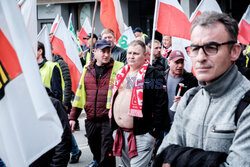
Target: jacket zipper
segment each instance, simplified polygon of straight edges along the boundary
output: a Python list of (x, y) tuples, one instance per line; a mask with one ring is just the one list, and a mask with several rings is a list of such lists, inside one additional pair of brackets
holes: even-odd
[(211, 132), (216, 133), (224, 133), (225, 134), (236, 133), (236, 129), (230, 130), (216, 130), (215, 126), (213, 126), (211, 130)]
[(97, 101), (98, 89), (99, 91), (98, 84), (98, 79), (96, 77), (96, 87), (97, 87), (95, 99), (95, 107), (94, 114), (94, 118), (96, 118), (96, 109)]
[[(203, 121), (202, 132), (202, 137), (201, 146), (202, 150), (203, 148), (204, 143), (203, 145), (204, 136), (204, 126), (206, 118), (207, 113), (210, 105), (211, 103), (211, 97), (209, 97), (209, 103), (206, 110)], [(204, 97), (204, 91), (203, 93), (204, 89), (203, 87), (202, 90), (202, 94)]]

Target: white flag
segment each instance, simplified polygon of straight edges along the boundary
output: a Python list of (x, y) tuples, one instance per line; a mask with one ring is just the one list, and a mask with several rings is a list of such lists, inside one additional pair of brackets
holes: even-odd
[(77, 37), (73, 26), (72, 19), (72, 13), (71, 13), (69, 18), (68, 25), (68, 29), (72, 39), (74, 42), (78, 50), (78, 52), (82, 52), (81, 46), (80, 45), (77, 39)]
[(37, 48), (37, 18), (36, 1), (34, 0), (19, 0), (18, 4), (21, 10), (21, 12), (23, 16), (24, 21), (31, 40), (33, 49), (36, 54)]
[(135, 38), (135, 37), (133, 32), (131, 26), (130, 27), (124, 26), (126, 27), (125, 31), (121, 36), (118, 41), (118, 46), (119, 46), (124, 49), (127, 50), (127, 48), (130, 43), (131, 42), (136, 39)]
[(199, 4), (195, 10), (192, 14), (189, 20), (191, 21), (189, 22), (193, 22), (195, 18), (201, 14), (206, 11), (214, 11), (219, 13), (223, 13), (222, 12), (219, 5), (218, 4), (216, 0), (202, 0)]
[(68, 65), (69, 67), (71, 77), (72, 87), (72, 91), (75, 92), (77, 88), (81, 75), (82, 70), (82, 66), (79, 57), (79, 53), (77, 48), (64, 22), (62, 18), (60, 18), (60, 19), (51, 41), (53, 48), (53, 53), (56, 55), (60, 55)]
[(16, 167), (17, 166), (27, 167), (36, 159), (59, 143), (61, 141), (62, 129), (62, 125), (52, 104), (46, 92), (42, 83), (37, 63), (35, 59), (33, 49), (19, 9), (15, 0), (1, 0), (0, 3), (0, 157), (6, 164), (6, 166)]
[(49, 34), (48, 30), (47, 25), (45, 25), (40, 32), (37, 37), (37, 40), (42, 43), (44, 44), (45, 50), (45, 56), (47, 60), (52, 61), (51, 45), (49, 39)]

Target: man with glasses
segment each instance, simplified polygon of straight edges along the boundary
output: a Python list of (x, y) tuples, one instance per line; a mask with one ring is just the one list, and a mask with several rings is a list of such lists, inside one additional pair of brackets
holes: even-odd
[(199, 88), (193, 88), (186, 92), (186, 93), (179, 102), (172, 127), (169, 133), (165, 138), (158, 152), (158, 156), (155, 165), (164, 167), (175, 166), (240, 166), (244, 167), (249, 166), (250, 162), (249, 158), (250, 152), (250, 135), (249, 131), (250, 127), (250, 108), (249, 101), (240, 116), (236, 116), (239, 103), (246, 93), (250, 88), (250, 82), (238, 72), (235, 62), (240, 54), (241, 48), (237, 42), (238, 28), (237, 22), (229, 16), (225, 14), (221, 14), (214, 12), (204, 12), (192, 23), (191, 32), (191, 46), (186, 48), (191, 58), (192, 64), (197, 78), (199, 82)]

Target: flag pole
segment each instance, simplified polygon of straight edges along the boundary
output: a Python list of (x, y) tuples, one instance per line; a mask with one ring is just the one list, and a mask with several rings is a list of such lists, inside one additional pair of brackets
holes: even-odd
[(95, 0), (94, 13), (93, 14), (92, 25), (91, 38), (90, 53), (91, 56), (90, 57), (92, 61), (92, 57), (93, 43), (93, 36), (95, 24), (95, 20), (96, 16), (97, 6), (98, 0)]
[(150, 62), (151, 66), (152, 65), (153, 57), (154, 43), (155, 34), (156, 28), (157, 13), (158, 11), (157, 12), (158, 7), (158, 3), (159, 5), (158, 0), (155, 1), (155, 7), (154, 18), (153, 27), (152, 38), (151, 42), (152, 41), (151, 45), (151, 49)]

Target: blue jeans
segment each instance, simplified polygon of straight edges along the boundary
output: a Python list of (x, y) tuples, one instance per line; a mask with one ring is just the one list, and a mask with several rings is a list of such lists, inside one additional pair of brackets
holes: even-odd
[(0, 167), (6, 167), (4, 163), (1, 159), (0, 157)]
[[(72, 133), (72, 144), (71, 155), (73, 156), (79, 153), (80, 150), (79, 149), (76, 141)], [(1, 166), (0, 165), (0, 167), (1, 167)]]

